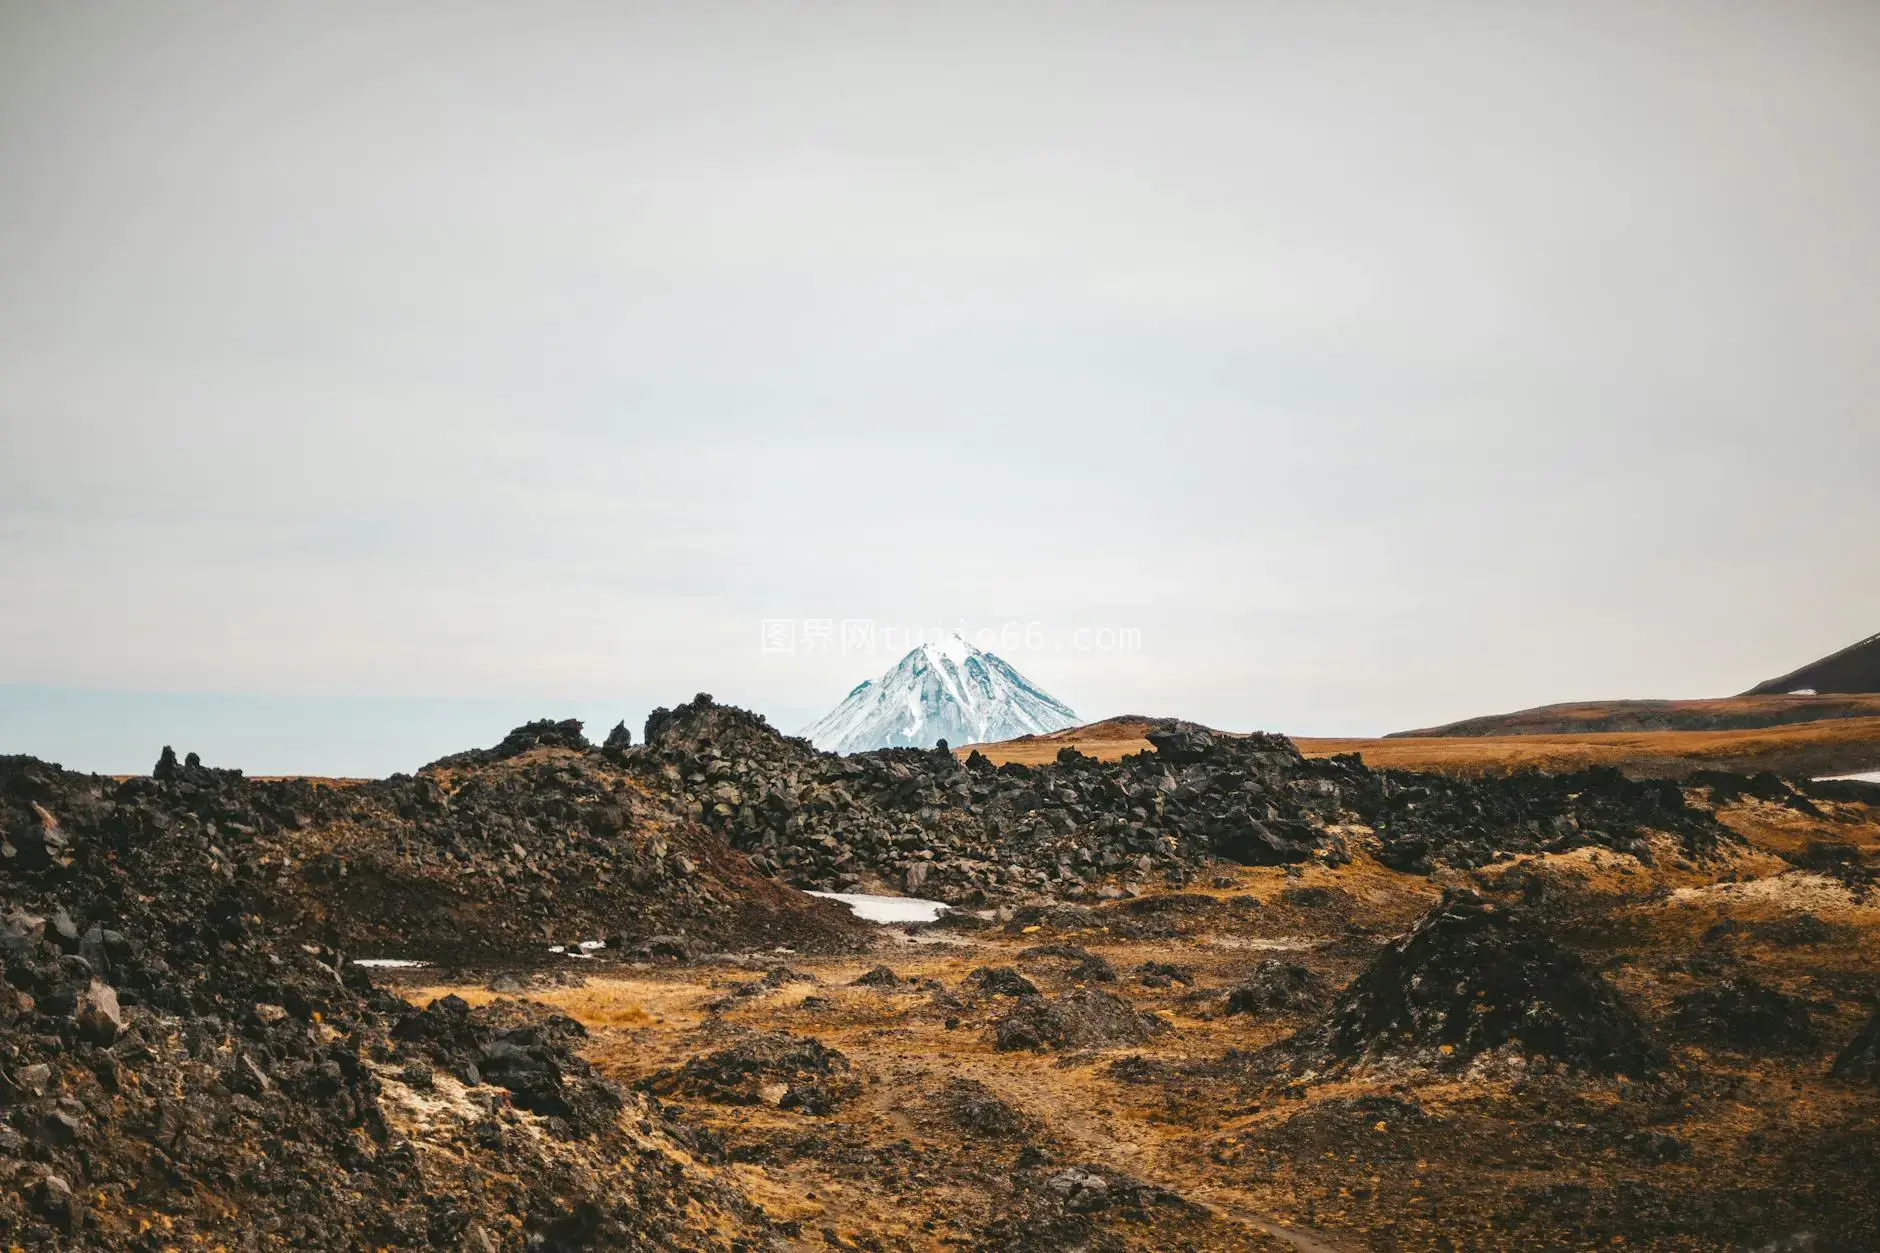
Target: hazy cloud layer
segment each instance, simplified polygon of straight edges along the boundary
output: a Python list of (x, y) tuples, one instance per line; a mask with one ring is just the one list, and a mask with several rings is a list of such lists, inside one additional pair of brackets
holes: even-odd
[[(1378, 731), (1561, 698), (1728, 693), (1877, 629), (1880, 445), (1880, 10), (1862, 3), (1726, 6), (1691, 4), (614, 5), (0, 5), (0, 685), (0, 727), (0, 751), (23, 750), (92, 692), (178, 693), (204, 727), (289, 715), (314, 700), (378, 709), (646, 708), (708, 689), (798, 727), (894, 658), (764, 656), (761, 618), (1139, 628), (1142, 651), (1009, 653), (1018, 668), (1089, 717), (1134, 710), (1303, 732)], [(310, 769), (408, 769), (392, 743), (359, 762), (340, 717), (317, 716), (294, 745)]]

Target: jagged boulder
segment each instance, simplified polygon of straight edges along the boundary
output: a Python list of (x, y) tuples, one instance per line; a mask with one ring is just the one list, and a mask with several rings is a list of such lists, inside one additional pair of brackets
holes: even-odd
[(1324, 998), (1324, 987), (1307, 967), (1297, 963), (1268, 958), (1259, 964), (1250, 978), (1230, 989), (1225, 1004), (1225, 1014), (1257, 1014), (1273, 1011), (1294, 1011), (1316, 1008)]
[(1188, 967), (1173, 963), (1153, 961), (1145, 961), (1133, 969), (1143, 986), (1155, 988), (1166, 988), (1178, 983), (1187, 986), (1193, 986), (1195, 973)]
[(513, 729), (494, 747), (486, 749), (472, 749), (441, 758), (425, 767), (426, 771), (483, 766), (512, 759), (537, 748), (557, 748), (583, 752), (590, 750), (592, 746), (583, 733), (583, 723), (576, 719), (555, 720), (544, 718), (526, 723)]
[[(619, 1093), (574, 1052), (574, 1045), (588, 1034), (577, 1021), (558, 1014), (537, 1012), (518, 1003), (501, 1001), (477, 1011), (455, 995), (437, 1000), (421, 1012), (408, 1013), (395, 1022), (390, 1033), (394, 1039), (411, 1046), (467, 1084), (493, 1084), (507, 1089), (515, 1106), (564, 1122), (573, 1135), (587, 1135), (606, 1125), (623, 1105)], [(522, 1020), (505, 1026), (504, 1016)]]
[(650, 713), (644, 725), (643, 742), (649, 748), (669, 752), (708, 749), (715, 754), (767, 762), (804, 758), (816, 754), (806, 740), (783, 735), (761, 715), (735, 706), (717, 704), (709, 693), (698, 693), (693, 700), (669, 709), (661, 706)]
[(504, 760), (537, 748), (561, 748), (584, 752), (592, 746), (584, 735), (582, 722), (576, 719), (542, 719), (519, 726), (508, 733), (491, 752), (492, 760)]
[(1037, 997), (1042, 995), (1036, 985), (1012, 967), (982, 967), (971, 970), (963, 981), (962, 987), (972, 993), (985, 996), (1002, 996), (1022, 998)]

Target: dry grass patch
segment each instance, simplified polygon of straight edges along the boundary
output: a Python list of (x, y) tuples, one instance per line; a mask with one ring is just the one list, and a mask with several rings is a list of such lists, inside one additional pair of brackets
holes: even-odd
[(547, 1005), (590, 1028), (631, 1028), (652, 1025), (654, 1018), (624, 984), (597, 978), (584, 986), (555, 988), (524, 988), (521, 992), (501, 993), (480, 987), (430, 986), (414, 989), (408, 997), (415, 1005), (426, 1006), (447, 995), (456, 995), (475, 1008), (504, 999), (520, 999)]

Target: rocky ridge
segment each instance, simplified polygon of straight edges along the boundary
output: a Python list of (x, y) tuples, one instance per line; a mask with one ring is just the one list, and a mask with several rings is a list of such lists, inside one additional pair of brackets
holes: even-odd
[(1103, 762), (1066, 748), (1051, 765), (994, 765), (978, 755), (901, 748), (837, 758), (774, 731), (761, 718), (700, 698), (649, 718), (645, 745), (626, 757), (685, 813), (722, 834), (760, 869), (795, 887), (840, 891), (875, 886), (972, 906), (1052, 894), (1072, 899), (1182, 883), (1216, 860), (1253, 865), (1344, 861), (1361, 841), (1391, 867), (1425, 874), (1440, 865), (1472, 867), (1509, 852), (1562, 851), (1590, 843), (1649, 857), (1651, 834), (1672, 835), (1686, 854), (1703, 855), (1728, 837), (1724, 829), (1673, 782), (1631, 780), (1612, 770), (1468, 780), (1370, 770), (1355, 758), (1307, 759), (1281, 735), (1219, 736), (1188, 724), (1170, 723), (1148, 735), (1155, 751)]
[(300, 903), (299, 839), (360, 803), (344, 789), (250, 781), (165, 752), (152, 778), (115, 781), (71, 774), (29, 758), (0, 758), (0, 880), (7, 906), (0, 925), (0, 1230), (25, 1247), (153, 1249), (181, 1245), (349, 1250), (364, 1247), (523, 1248), (719, 1248), (721, 1227), (763, 1234), (768, 1223), (736, 1194), (675, 1168), (691, 1133), (650, 1103), (599, 1080), (573, 1051), (578, 1025), (516, 1005), (504, 1023), (447, 1002), (419, 1014), (310, 931)]
[[(1202, 930), (1298, 925), (1333, 938), (1312, 962), (1251, 961), (1195, 996), (1232, 1032), (1258, 1031), (1272, 1015), (1314, 1015), (1279, 1055), (1322, 1071), (1382, 1062), (1448, 1072), (1486, 1054), (1546, 1058), (1571, 1072), (1646, 1076), (1664, 1057), (1613, 991), (1518, 906), (1453, 897), (1388, 946), (1344, 925), (1353, 898), (1316, 869), (1303, 884), (1277, 875), (1270, 900), (1164, 892), (1093, 903), (1218, 874), (1230, 863), (1329, 867), (1366, 854), (1407, 875), (1482, 866), (1509, 852), (1589, 847), (1700, 862), (1731, 837), (1712, 809), (1728, 797), (1807, 821), (1822, 786), (1718, 775), (1686, 788), (1600, 773), (1465, 781), (1368, 770), (1354, 760), (1307, 761), (1281, 736), (1221, 737), (1178, 723), (1151, 732), (1152, 751), (1106, 764), (1068, 752), (1046, 767), (1014, 767), (908, 749), (837, 759), (775, 732), (762, 718), (703, 698), (650, 717), (640, 746), (620, 727), (595, 749), (575, 723), (544, 721), (406, 776), (360, 785), (255, 780), (165, 751), (150, 779), (102, 780), (26, 758), (0, 758), (0, 1227), (24, 1247), (438, 1247), (450, 1250), (759, 1247), (795, 1235), (695, 1165), (723, 1158), (708, 1129), (671, 1113), (662, 1100), (838, 1121), (873, 1083), (839, 1051), (801, 1035), (710, 1022), (699, 1037), (715, 1050), (632, 1091), (607, 1082), (584, 1061), (581, 1026), (530, 1001), (441, 999), (422, 1011), (378, 987), (349, 957), (381, 953), (519, 968), (550, 960), (549, 942), (605, 937), (608, 954), (672, 964), (708, 948), (849, 950), (867, 928), (789, 887), (914, 886), (961, 903), (1009, 905), (1010, 965), (983, 966), (948, 990), (877, 970), (854, 991), (950, 1033), (965, 1018), (1000, 1058), (1155, 1047), (1170, 1034), (1138, 998), (1196, 977), (1159, 957)], [(1015, 1248), (1048, 1231), (1084, 1240), (1095, 1214), (1152, 1228), (1171, 1204), (1112, 1171), (1029, 1156), (1012, 1173)], [(1749, 1053), (1808, 1049), (1815, 1004), (1741, 982), (1683, 1001), (1666, 1026), (1700, 1039), (1749, 1010), (1768, 1021), (1732, 1047)], [(810, 979), (765, 956), (766, 976), (703, 1009), (711, 1020), (764, 1013), (784, 983)], [(1865, 1083), (1876, 1071), (1872, 1026), (1845, 1049), (1835, 1074)], [(1340, 944), (1366, 964), (1341, 992), (1322, 978)], [(790, 1011), (793, 1033), (841, 999), (826, 985)], [(958, 1118), (1000, 1121), (984, 1094), (963, 1095)], [(1124, 966), (1091, 949), (1148, 941)]]

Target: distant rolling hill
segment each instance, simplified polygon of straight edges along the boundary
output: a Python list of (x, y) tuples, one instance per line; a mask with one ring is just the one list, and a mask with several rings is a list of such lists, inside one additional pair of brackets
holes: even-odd
[[(1880, 770), (1880, 634), (1736, 697), (1688, 700), (1615, 700), (1556, 704), (1372, 738), (1293, 738), (1309, 758), (1357, 752), (1373, 769), (1403, 769), (1469, 776), (1531, 768), (1554, 773), (1610, 765), (1636, 776), (1678, 778), (1703, 770), (1770, 771), (1793, 776), (1830, 776)], [(1147, 732), (1177, 720), (1130, 715), (1049, 733), (972, 746), (997, 763), (1044, 764), (1066, 746), (1105, 760), (1150, 750)]]
[(1790, 673), (1757, 685), (1747, 695), (1781, 694), (1805, 690), (1820, 693), (1880, 693), (1880, 633), (1868, 638)]
[(1610, 732), (1707, 731), (1766, 728), (1840, 719), (1880, 717), (1880, 693), (1864, 695), (1755, 695), (1699, 700), (1618, 700), (1554, 704), (1516, 712), (1477, 717), (1435, 727), (1393, 733), (1389, 738), (1470, 737), (1575, 734)]
[(1749, 730), (1834, 720), (1880, 717), (1880, 635), (1875, 635), (1778, 678), (1769, 680), (1737, 697), (1689, 700), (1651, 700), (1633, 699), (1555, 704), (1509, 713), (1476, 717), (1440, 726), (1394, 733), (1391, 738), (1477, 737), (1628, 732)]
[[(1680, 778), (1701, 770), (1770, 771), (1793, 776), (1819, 777), (1880, 769), (1880, 706), (1873, 714), (1761, 727), (1689, 730), (1581, 731), (1577, 733), (1329, 738), (1294, 737), (1301, 751), (1310, 758), (1357, 752), (1373, 769), (1399, 769), (1468, 776), (1525, 769), (1560, 772), (1612, 765), (1634, 777)], [(1107, 761), (1151, 749), (1147, 732), (1178, 720), (1131, 715), (1045, 734), (959, 748), (958, 756), (977, 750), (996, 763), (1044, 764), (1066, 746)]]

